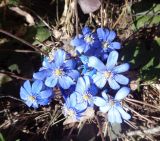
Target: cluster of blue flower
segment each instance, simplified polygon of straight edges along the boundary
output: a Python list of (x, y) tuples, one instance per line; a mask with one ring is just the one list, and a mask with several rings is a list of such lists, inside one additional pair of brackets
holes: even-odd
[[(85, 27), (82, 29), (82, 33), (71, 40), (71, 44), (74, 48), (77, 54), (77, 55), (73, 57), (68, 53), (61, 49), (57, 49), (57, 50), (50, 59), (46, 57), (44, 59), (41, 67), (38, 72), (34, 73), (33, 76), (34, 81), (32, 86), (29, 81), (26, 81), (20, 90), (20, 96), (29, 107), (37, 108), (41, 105), (47, 105), (51, 102), (54, 97), (53, 87), (58, 87), (64, 99), (64, 104), (62, 108), (62, 111), (65, 117), (71, 120), (67, 122), (80, 121), (89, 118), (93, 115), (94, 117), (94, 109), (96, 106), (99, 107), (100, 112), (104, 113), (106, 120), (112, 123), (116, 122), (121, 124), (123, 120), (130, 120), (130, 115), (123, 109), (121, 101), (129, 94), (130, 90), (127, 86), (123, 86), (129, 84), (129, 79), (120, 73), (125, 72), (129, 70), (129, 64), (127, 63), (117, 65), (117, 62), (119, 54), (116, 50), (122, 48), (119, 42), (114, 41), (116, 37), (116, 33), (105, 28), (98, 28), (95, 33), (89, 27)], [(114, 94), (115, 91), (119, 91), (115, 95)]]

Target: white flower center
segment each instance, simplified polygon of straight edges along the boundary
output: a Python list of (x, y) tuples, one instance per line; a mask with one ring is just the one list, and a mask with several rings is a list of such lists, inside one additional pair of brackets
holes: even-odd
[(88, 43), (93, 43), (94, 42), (94, 38), (92, 36), (88, 36), (83, 39)]
[(56, 69), (54, 72), (55, 75), (57, 76), (61, 76), (65, 73), (60, 69)]
[(106, 41), (105, 41), (103, 42), (102, 43), (102, 47), (106, 49), (111, 45)]
[(103, 74), (106, 79), (110, 78), (112, 75), (112, 73), (108, 71), (105, 71)]

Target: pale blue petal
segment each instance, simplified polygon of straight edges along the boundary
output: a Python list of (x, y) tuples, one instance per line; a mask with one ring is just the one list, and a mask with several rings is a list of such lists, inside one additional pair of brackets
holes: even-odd
[(120, 88), (120, 86), (113, 78), (109, 78), (108, 81), (109, 86), (113, 89), (116, 90)]
[(47, 90), (41, 91), (39, 95), (42, 99), (46, 99), (51, 97), (53, 93), (52, 90), (53, 89), (49, 89)]
[(36, 80), (32, 85), (32, 92), (38, 94), (41, 90), (43, 86), (43, 82), (40, 80)]
[(108, 112), (112, 107), (111, 103), (107, 102), (109, 103), (105, 103), (107, 104), (103, 107), (100, 107), (100, 111), (104, 113)]
[(75, 109), (77, 109), (80, 113), (80, 111), (84, 111), (87, 107), (88, 103), (87, 102), (83, 102), (75, 105)]
[(107, 60), (107, 64), (106, 65), (108, 70), (112, 70), (115, 65), (116, 65), (118, 58), (118, 52), (117, 51), (114, 51), (110, 52), (110, 53)]
[(57, 84), (58, 78), (57, 77), (49, 76), (51, 77), (47, 77), (47, 79), (45, 81), (45, 85), (49, 87), (53, 87)]
[(70, 44), (73, 46), (79, 46), (83, 44), (84, 42), (83, 38), (82, 40), (83, 36), (81, 35), (78, 36), (80, 37), (74, 37), (76, 38), (72, 39)]
[(83, 35), (85, 35), (91, 33), (91, 29), (89, 27), (85, 26), (82, 30)]
[(31, 107), (33, 103), (32, 102), (32, 101), (28, 99), (29, 100), (25, 101), (26, 105), (29, 107)]
[(79, 52), (81, 54), (84, 50), (86, 45), (84, 44), (80, 46), (78, 46), (74, 49)]
[(23, 85), (25, 90), (29, 93), (32, 93), (32, 90), (31, 85), (29, 80), (27, 80), (23, 83), (25, 84)]
[(85, 90), (86, 92), (86, 87), (84, 79), (81, 77), (80, 77), (77, 82), (75, 91), (81, 94), (84, 94)]
[(77, 103), (77, 94), (78, 93), (74, 92), (70, 95), (69, 99), (69, 103), (68, 106), (74, 108)]
[(42, 70), (33, 74), (33, 77), (34, 79), (43, 80), (52, 73), (51, 72), (51, 71), (45, 69), (43, 70)]
[(113, 31), (110, 31), (107, 39), (109, 41), (113, 41), (115, 39), (116, 35), (117, 34)]
[(60, 66), (64, 63), (66, 56), (66, 55), (65, 51), (64, 51), (60, 49), (58, 49), (55, 54), (54, 58), (56, 66)]
[(106, 70), (106, 67), (101, 60), (94, 56), (90, 56), (92, 57), (89, 57), (88, 64), (89, 67), (92, 67), (98, 70), (98, 71), (102, 70)]
[(87, 91), (90, 86), (90, 80), (88, 76), (84, 76), (84, 78), (83, 76), (85, 84), (85, 88)]
[(20, 98), (24, 100), (27, 100), (29, 95), (32, 95), (30, 94), (22, 87), (20, 89)]
[(129, 79), (126, 77), (120, 74), (116, 74), (114, 77), (117, 82), (121, 84), (126, 85), (129, 83)]
[(32, 107), (36, 109), (37, 107), (38, 109), (38, 105), (37, 101), (34, 101), (32, 105)]
[(98, 38), (103, 41), (107, 40), (107, 36), (109, 35), (109, 30), (108, 29), (98, 28), (97, 31)]
[(124, 111), (122, 107), (119, 106), (115, 108), (120, 112), (120, 113), (123, 119), (128, 120), (132, 117), (128, 114), (128, 113)]
[(64, 64), (64, 68), (69, 69), (74, 69), (75, 67), (75, 62), (72, 60), (67, 60)]
[(115, 100), (121, 101), (123, 99), (129, 94), (130, 90), (128, 87), (122, 87), (116, 94), (115, 96)]
[(125, 64), (122, 64), (118, 66), (114, 67), (113, 72), (116, 73), (120, 73), (128, 71), (130, 66), (129, 65), (128, 63), (123, 63)]
[(104, 77), (102, 73), (98, 72), (94, 75), (93, 76), (93, 80), (95, 84), (98, 88), (103, 88), (105, 85), (107, 81), (105, 77)]
[(102, 92), (102, 97), (106, 100), (104, 101), (109, 102), (109, 97), (106, 93), (106, 90), (105, 90), (103, 91)]
[(112, 49), (120, 49), (121, 48), (121, 44), (118, 42), (112, 42), (110, 45)]
[(63, 76), (59, 78), (59, 82), (60, 86), (64, 89), (68, 89), (71, 85), (75, 84), (73, 80), (68, 76)]
[(76, 70), (70, 70), (68, 74), (66, 74), (72, 78), (72, 79), (77, 80), (80, 75), (78, 71)]
[(115, 108), (113, 107), (109, 110), (108, 115), (108, 121), (112, 123), (116, 122), (117, 123), (122, 123), (122, 119), (120, 114), (118, 110)]
[(99, 107), (102, 107), (106, 105), (106, 101), (102, 98), (97, 96), (96, 95), (93, 99), (94, 104)]

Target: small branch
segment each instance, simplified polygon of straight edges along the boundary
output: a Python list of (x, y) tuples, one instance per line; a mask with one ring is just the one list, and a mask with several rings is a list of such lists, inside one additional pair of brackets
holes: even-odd
[(160, 110), (160, 108), (156, 106), (154, 106), (150, 104), (140, 101), (128, 98), (125, 98), (125, 101), (128, 102), (130, 101), (133, 102), (145, 105), (146, 106), (148, 106), (155, 109)]
[(2, 33), (17, 40), (28, 46), (32, 48), (40, 53), (41, 53), (46, 56), (47, 56), (49, 55), (38, 48), (36, 48), (36, 47), (32, 45), (28, 42), (12, 34), (8, 32), (3, 30), (4, 29), (0, 29), (0, 33)]
[(11, 72), (6, 72), (0, 71), (1, 74), (5, 74), (11, 77), (22, 80), (32, 80), (32, 79), (19, 76)]
[(149, 129), (145, 129), (141, 130), (133, 131), (127, 133), (127, 136), (137, 136), (138, 134), (138, 136), (152, 134), (157, 134), (155, 133), (160, 132), (160, 126), (157, 127)]
[(95, 115), (95, 118), (97, 122), (99, 130), (101, 137), (102, 141), (105, 141), (102, 131), (100, 123), (97, 115)]
[(11, 96), (0, 96), (0, 100), (1, 99), (9, 98), (23, 103), (25, 102), (15, 97)]
[(77, 37), (79, 33), (78, 30), (78, 13), (77, 4), (78, 4), (77, 0), (75, 0), (75, 6), (74, 4), (75, 10), (75, 14), (76, 26), (76, 35)]

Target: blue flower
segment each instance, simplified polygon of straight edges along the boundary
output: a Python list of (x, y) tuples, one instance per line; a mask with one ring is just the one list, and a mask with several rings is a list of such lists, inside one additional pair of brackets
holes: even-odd
[(51, 101), (52, 96), (53, 98), (53, 94), (52, 89), (44, 87), (43, 82), (39, 80), (34, 81), (32, 85), (31, 85), (29, 81), (27, 81), (29, 80), (25, 81), (24, 85), (20, 88), (20, 96), (23, 101), (24, 99), (24, 101), (27, 105), (27, 106), (35, 108), (38, 108), (39, 105), (48, 105)]
[(118, 84), (127, 85), (129, 83), (129, 79), (120, 73), (122, 73), (128, 70), (129, 68), (129, 64), (127, 63), (122, 64), (118, 66), (115, 66), (117, 62), (118, 56), (118, 52), (116, 51), (112, 51), (109, 55), (107, 61), (106, 66), (97, 58), (93, 56), (89, 57), (88, 67), (89, 66), (95, 68), (97, 70), (96, 74), (93, 75), (93, 80), (97, 87), (102, 88), (104, 87), (107, 81), (110, 87), (115, 90), (120, 88), (120, 85)]
[(76, 86), (75, 92), (71, 93), (76, 96), (77, 102), (77, 109), (79, 109), (79, 107), (83, 109), (86, 109), (88, 107), (93, 107), (93, 96), (95, 96), (96, 95), (98, 91), (96, 86), (90, 82), (90, 80), (88, 76), (84, 76), (83, 79), (81, 76), (78, 80)]
[(75, 66), (75, 62), (72, 60), (66, 60), (66, 52), (65, 52), (62, 50), (57, 50), (55, 53), (54, 57), (54, 61), (53, 62), (49, 62), (45, 61), (43, 62), (43, 66), (40, 70), (39, 72), (33, 74), (33, 77), (36, 79), (43, 80), (45, 81), (45, 85), (49, 87), (55, 87), (57, 85), (63, 88), (63, 89), (67, 89), (72, 85), (76, 83), (74, 82), (79, 76), (79, 72), (76, 70), (74, 70)]
[(108, 117), (108, 121), (112, 123), (116, 122), (118, 123), (122, 123), (122, 119), (127, 120), (129, 120), (131, 117), (128, 113), (124, 111), (120, 102), (129, 94), (130, 90), (128, 87), (122, 87), (116, 94), (114, 98), (107, 94), (106, 93), (104, 90), (102, 93), (102, 98), (97, 96), (94, 97), (94, 104), (99, 107), (99, 108), (101, 112), (106, 113), (108, 112), (107, 117)]
[(104, 52), (108, 52), (118, 49), (122, 48), (121, 47), (120, 43), (118, 42), (112, 41), (115, 39), (116, 35), (117, 34), (113, 31), (109, 31), (108, 29), (104, 28), (98, 28), (97, 30), (97, 34), (99, 39), (101, 42), (101, 46)]
[(93, 53), (96, 47), (97, 49), (100, 45), (100, 43), (97, 37), (97, 34), (93, 33), (92, 32), (90, 28), (86, 27), (85, 26), (82, 30), (83, 36), (82, 34), (78, 35), (78, 38), (77, 36), (71, 41), (71, 45), (75, 47), (75, 50), (79, 52), (80, 54), (83, 53), (87, 53), (88, 51)]
[(89, 58), (88, 56), (82, 55), (79, 57), (81, 61), (81, 62), (84, 64), (79, 67), (82, 68), (82, 72), (81, 75), (85, 75), (91, 77), (96, 73), (96, 69), (91, 68), (88, 66)]
[(72, 93), (72, 94), (65, 99), (65, 102), (63, 106), (62, 111), (65, 117), (68, 117), (74, 120), (80, 120), (81, 116), (82, 118), (82, 113), (87, 109), (79, 106), (79, 104), (77, 107), (78, 102), (77, 104), (77, 99), (76, 95)]

